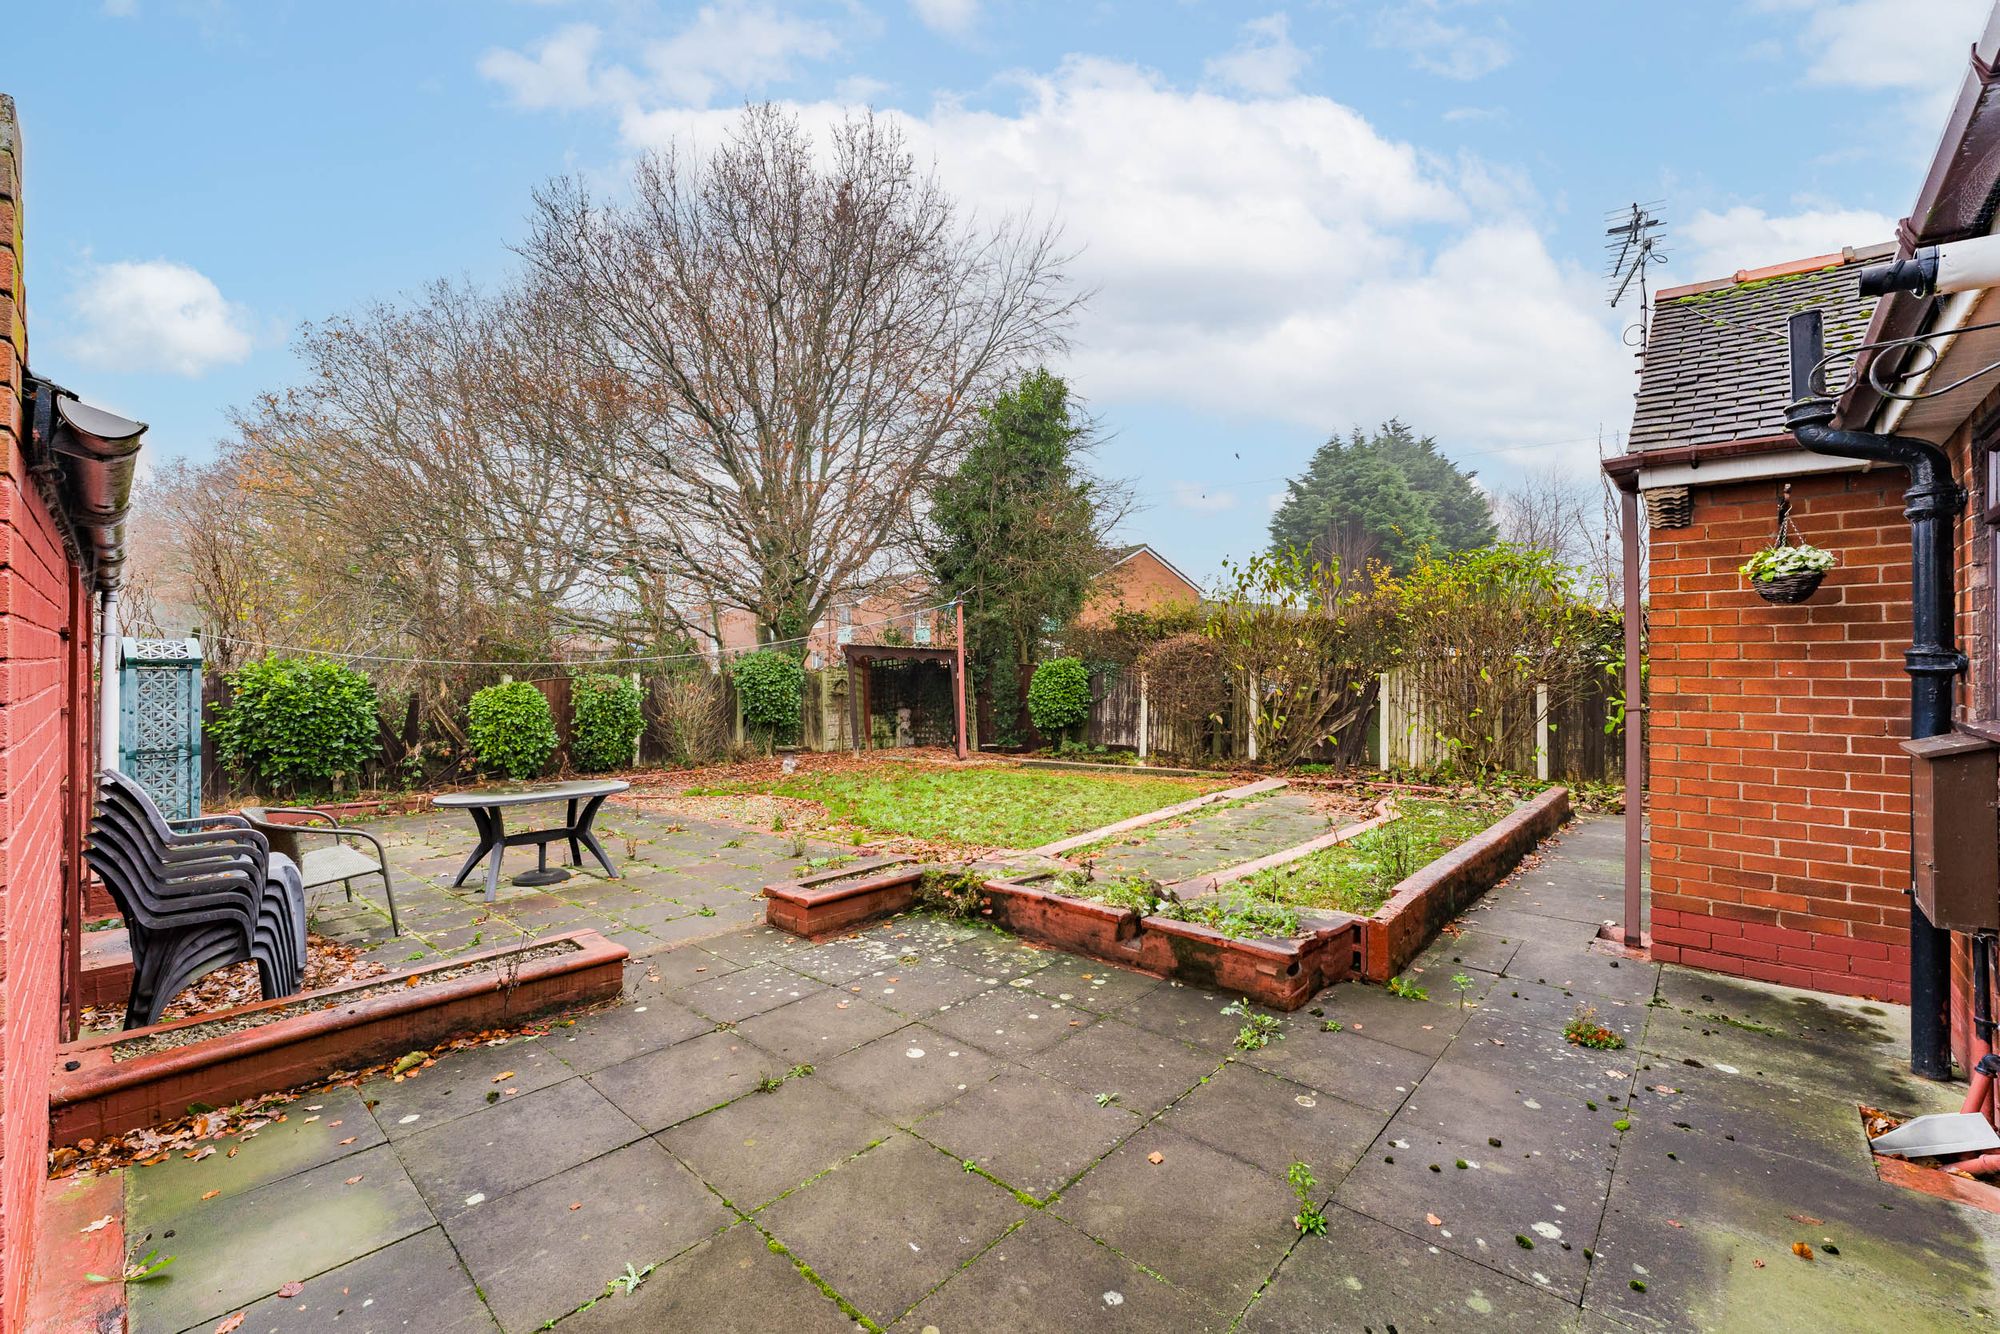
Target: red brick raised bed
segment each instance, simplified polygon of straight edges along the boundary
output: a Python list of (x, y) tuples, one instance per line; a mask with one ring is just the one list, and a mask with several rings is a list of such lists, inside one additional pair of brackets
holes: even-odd
[[(227, 1105), (249, 1096), (313, 1083), (340, 1069), (354, 1069), (467, 1032), (510, 1026), (542, 1013), (614, 999), (621, 992), (627, 949), (587, 929), (520, 945), (448, 959), (410, 971), (59, 1046), (51, 1091), (52, 1146), (167, 1122), (186, 1114), (190, 1104)], [(159, 1034), (308, 1006), (320, 1006), (121, 1060), (116, 1054)], [(553, 946), (568, 947), (508, 968), (508, 957)], [(478, 971), (427, 983), (428, 975), (472, 966)]]
[(1516, 867), (1522, 858), (1571, 817), (1570, 797), (1566, 788), (1553, 786), (1474, 837), (1413, 873), (1399, 884), (1387, 902), (1369, 918), (1361, 919), (1360, 972), (1366, 980), (1385, 984), (1427, 946), (1441, 928)]
[(907, 910), (915, 904), (924, 868), (906, 856), (891, 856), (765, 887), (767, 924), (813, 940), (856, 931), (869, 924)]

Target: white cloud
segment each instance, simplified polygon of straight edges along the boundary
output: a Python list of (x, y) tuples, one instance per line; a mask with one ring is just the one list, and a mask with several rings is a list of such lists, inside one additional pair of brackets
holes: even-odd
[(1513, 54), (1504, 23), (1496, 20), (1488, 31), (1479, 31), (1465, 24), (1447, 21), (1441, 14), (1455, 7), (1449, 0), (1405, 0), (1385, 8), (1376, 19), (1374, 38), (1378, 45), (1404, 52), (1416, 68), (1450, 79), (1468, 81), (1483, 77), (1510, 63)]
[(1241, 41), (1232, 50), (1205, 62), (1204, 73), (1210, 82), (1254, 96), (1280, 96), (1291, 92), (1310, 60), (1308, 53), (1290, 41), (1288, 17), (1282, 13), (1275, 13), (1243, 24)]
[(254, 349), (246, 310), (225, 300), (215, 283), (192, 267), (163, 259), (137, 262), (122, 261), (93, 266), (69, 301), (78, 323), (66, 339), (67, 349), (82, 362), (111, 371), (150, 371), (196, 377), (217, 366), (244, 362)]
[(839, 50), (839, 39), (829, 27), (750, 0), (722, 0), (701, 7), (687, 24), (672, 36), (635, 42), (637, 65), (599, 62), (603, 32), (591, 24), (570, 25), (533, 44), (526, 53), (500, 48), (489, 50), (478, 62), (479, 73), (506, 88), (518, 106), (534, 109), (610, 106), (628, 111), (643, 103), (662, 102), (703, 107), (720, 96), (750, 92), (789, 80), (803, 61), (824, 59)]
[(910, 7), (924, 26), (945, 36), (962, 37), (969, 33), (979, 19), (980, 7), (979, 0), (910, 0)]
[(1224, 489), (1208, 489), (1201, 484), (1183, 481), (1174, 481), (1170, 487), (1170, 504), (1176, 508), (1201, 513), (1218, 513), (1235, 509), (1238, 499), (1234, 492)]
[[(1057, 216), (1078, 256), (1072, 276), (1095, 294), (1073, 335), (1067, 370), (1094, 401), (1175, 405), (1287, 422), (1314, 433), (1400, 415), (1456, 447), (1485, 452), (1550, 441), (1582, 441), (1629, 419), (1633, 367), (1593, 277), (1552, 258), (1533, 219), (1536, 202), (1526, 184), (1473, 160), (1437, 160), (1380, 133), (1355, 110), (1323, 96), (1238, 97), (1181, 88), (1131, 64), (1074, 58), (1047, 74), (1018, 74), (1016, 105), (976, 109), (946, 98), (924, 113), (890, 112), (946, 185), (981, 216), (1033, 211)], [(737, 110), (636, 105), (620, 121), (627, 148), (720, 143)], [(793, 108), (809, 126), (833, 121), (844, 107), (821, 102)], [(1594, 450), (1582, 446), (1574, 460), (1594, 466)]]
[(1863, 209), (1808, 208), (1790, 214), (1772, 215), (1759, 208), (1739, 204), (1719, 212), (1703, 209), (1694, 214), (1680, 230), (1688, 251), (1687, 258), (1674, 260), (1674, 284), (1728, 277), (1736, 271), (1837, 252), (1846, 246), (1863, 247), (1894, 239), (1896, 222), (1885, 214)]
[(1910, 112), (1923, 129), (1936, 133), (1968, 70), (1968, 51), (1981, 34), (1991, 7), (1990, 0), (1765, 0), (1765, 8), (1801, 12), (1805, 17), (1798, 41), (1808, 56), (1807, 81), (1818, 84), (1911, 94)]

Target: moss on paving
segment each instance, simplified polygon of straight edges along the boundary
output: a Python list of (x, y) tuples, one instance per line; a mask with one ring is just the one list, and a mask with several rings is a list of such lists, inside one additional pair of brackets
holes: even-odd
[(1237, 893), (1291, 907), (1343, 911), (1367, 916), (1383, 906), (1401, 880), (1485, 829), (1509, 812), (1499, 805), (1435, 800), (1399, 801), (1400, 818), (1349, 840), (1285, 865), (1257, 873), (1230, 887)]
[(752, 792), (819, 802), (838, 825), (889, 835), (1024, 848), (1136, 816), (1216, 790), (1225, 780), (1098, 774), (991, 766), (959, 769), (911, 763), (875, 766), (855, 770), (795, 774), (774, 780), (744, 782), (691, 790), (689, 795), (732, 795)]

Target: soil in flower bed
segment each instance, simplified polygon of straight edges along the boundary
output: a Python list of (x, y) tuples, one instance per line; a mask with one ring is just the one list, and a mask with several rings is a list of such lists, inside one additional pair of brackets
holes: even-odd
[(1302, 909), (1335, 910), (1368, 917), (1381, 907), (1405, 878), (1505, 817), (1512, 807), (1489, 803), (1405, 798), (1397, 802), (1399, 818), (1345, 842), (1248, 877), (1230, 886), (1231, 891), (1270, 904)]
[(489, 958), (412, 974), (391, 976), (376, 984), (334, 994), (306, 995), (289, 1004), (247, 1014), (232, 1015), (117, 1042), (111, 1050), (112, 1061), (120, 1062), (337, 1006), (400, 990), (409, 986), (435, 984), (477, 974), (501, 974), (529, 962), (574, 952), (581, 947), (571, 940), (556, 940), (498, 958)]
[[(264, 1000), (255, 963), (247, 961), (213, 971), (179, 993), (162, 1012), (159, 1022), (165, 1023), (231, 1009)], [(360, 949), (309, 932), (303, 990), (321, 990), (379, 976), (388, 971), (381, 962), (360, 958)], [(119, 1030), (123, 1026), (126, 1010), (124, 1005), (86, 1006), (79, 1013), (79, 1031), (86, 1035)]]

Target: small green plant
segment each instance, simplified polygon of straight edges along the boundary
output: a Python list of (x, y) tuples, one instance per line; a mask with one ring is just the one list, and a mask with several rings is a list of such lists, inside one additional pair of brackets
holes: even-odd
[(106, 1283), (114, 1281), (133, 1283), (150, 1281), (161, 1277), (162, 1273), (176, 1258), (171, 1255), (163, 1256), (156, 1249), (147, 1251), (142, 1258), (126, 1261), (117, 1281), (111, 1277), (95, 1273), (86, 1273), (85, 1280), (92, 1283)]
[(775, 1074), (765, 1076), (759, 1079), (754, 1087), (754, 1091), (760, 1093), (774, 1092), (781, 1087), (784, 1081), (784, 1076)]
[(1101, 1108), (1109, 1107), (1120, 1101), (1121, 1095), (1116, 1092), (1110, 1093), (1100, 1093), (1095, 1096), (1094, 1100), (1097, 1106)]
[(1328, 1019), (1322, 1023), (1322, 1031), (1331, 1033), (1335, 1033), (1343, 1031), (1343, 1026), (1338, 1020)]
[(613, 1278), (607, 1286), (606, 1291), (607, 1295), (619, 1294), (630, 1295), (656, 1270), (656, 1264), (649, 1264), (641, 1268), (636, 1268), (628, 1262), (623, 1273)]
[(498, 771), (517, 781), (538, 776), (559, 743), (548, 700), (533, 684), (517, 681), (492, 685), (475, 692), (469, 703), (467, 738), (474, 755), (483, 768)]
[(1453, 974), (1450, 981), (1457, 992), (1461, 1011), (1464, 1007), (1467, 993), (1476, 985), (1473, 978), (1467, 974), (1460, 972)]
[(1048, 737), (1056, 737), (1085, 721), (1090, 713), (1091, 695), (1088, 669), (1079, 657), (1063, 657), (1044, 661), (1036, 667), (1029, 686), (1027, 702), (1030, 716), (1036, 729)]
[(366, 677), (344, 664), (327, 659), (269, 656), (228, 673), (228, 700), (217, 707), (206, 726), (210, 738), (224, 762), (259, 783), (281, 788), (313, 787), (354, 775), (381, 750), (376, 688)]
[(814, 1072), (814, 1066), (809, 1063), (799, 1063), (791, 1067), (787, 1073), (787, 1078), (801, 1078), (811, 1076)]
[(764, 650), (741, 657), (732, 665), (731, 674), (745, 723), (765, 734), (773, 743), (796, 734), (802, 722), (804, 673), (800, 660), (787, 653), (774, 650)]
[(740, 848), (745, 845), (741, 838), (734, 838), (723, 843), (721, 846), (727, 849)]
[(1318, 1184), (1309, 1165), (1301, 1161), (1293, 1161), (1287, 1171), (1287, 1178), (1301, 1207), (1292, 1221), (1302, 1234), (1325, 1235), (1327, 1228), (1327, 1218), (1312, 1198), (1312, 1193)]
[(716, 911), (713, 907), (704, 904), (696, 908), (695, 915), (701, 916), (705, 918), (711, 918), (717, 915)]
[(571, 687), (573, 718), (569, 754), (579, 770), (599, 771), (632, 765), (635, 745), (644, 727), (639, 686), (628, 677), (594, 673), (575, 677)]
[(1573, 1045), (1594, 1050), (1616, 1050), (1624, 1048), (1626, 1044), (1622, 1036), (1602, 1024), (1594, 1007), (1586, 1003), (1579, 1003), (1563, 1030), (1565, 1039)]
[(1833, 568), (1838, 561), (1833, 553), (1805, 543), (1788, 544), (1765, 547), (1751, 556), (1740, 568), (1740, 574), (1754, 583), (1809, 573), (1822, 573)]
[(1276, 1016), (1257, 1011), (1241, 999), (1224, 1008), (1223, 1014), (1243, 1019), (1242, 1024), (1234, 1039), (1234, 1044), (1239, 1050), (1249, 1051), (1263, 1049), (1274, 1039), (1283, 1039), (1282, 1023)]
[(1418, 1001), (1428, 1001), (1427, 990), (1411, 982), (1405, 977), (1398, 975), (1390, 979), (1385, 986), (1389, 993), (1399, 998)]

